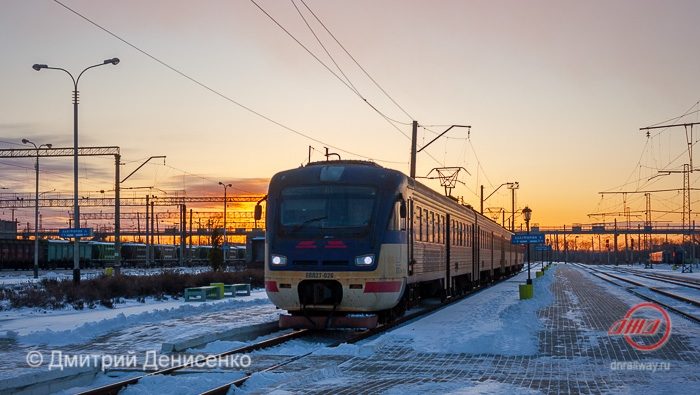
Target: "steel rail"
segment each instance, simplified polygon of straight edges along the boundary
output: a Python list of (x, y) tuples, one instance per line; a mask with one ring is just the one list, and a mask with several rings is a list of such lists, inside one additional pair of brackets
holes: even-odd
[[(504, 277), (498, 281), (471, 291), (462, 295), (450, 298), (442, 303), (408, 314), (375, 328), (365, 330), (342, 342), (338, 342), (326, 347), (336, 347), (344, 343), (355, 343), (387, 331), (390, 329), (435, 312), (467, 298), (475, 295), (485, 290), (498, 283), (503, 282), (522, 272), (520, 271)], [(232, 387), (238, 387), (245, 383), (255, 373), (269, 372), (293, 362), (313, 354), (316, 350), (292, 357), (287, 360), (254, 372), (246, 372), (246, 376), (201, 393), (199, 395), (226, 395)]]
[(308, 334), (308, 330), (302, 329), (256, 343), (220, 353), (198, 358), (189, 363), (179, 365), (163, 369), (136, 377), (109, 384), (82, 392), (78, 393), (80, 395), (106, 395), (104, 394), (114, 395), (126, 387), (137, 383), (144, 378), (157, 375), (170, 375), (180, 370), (199, 364), (205, 363), (210, 360), (215, 360), (225, 356), (236, 354), (246, 353), (260, 349), (272, 347), (290, 340), (304, 336)]
[(599, 278), (607, 282), (622, 288), (632, 294), (645, 300), (653, 302), (662, 306), (695, 322), (700, 324), (700, 317), (699, 317), (653, 298), (634, 290), (624, 286), (623, 285), (604, 277), (605, 276), (617, 279), (621, 281), (630, 283), (634, 285), (643, 287), (680, 301), (697, 305), (698, 302), (686, 298), (653, 288), (631, 280), (622, 278), (603, 271), (583, 266), (583, 265), (574, 264), (574, 265), (590, 272), (594, 276)]
[(673, 276), (668, 276), (656, 273), (647, 273), (641, 272), (637, 270), (625, 268), (615, 268), (620, 272), (632, 274), (636, 276), (651, 279), (657, 281), (678, 285), (686, 287), (700, 290), (700, 285), (695, 281), (688, 279), (688, 281), (684, 281), (683, 279)]

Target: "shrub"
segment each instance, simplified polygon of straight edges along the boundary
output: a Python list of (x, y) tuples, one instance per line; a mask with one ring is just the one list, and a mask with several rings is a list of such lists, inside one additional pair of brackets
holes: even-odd
[(123, 298), (136, 299), (144, 302), (146, 297), (154, 297), (161, 300), (170, 296), (176, 299), (183, 294), (185, 288), (203, 286), (216, 282), (222, 282), (227, 284), (251, 282), (252, 287), (260, 287), (263, 283), (263, 271), (259, 269), (252, 269), (244, 271), (228, 272), (218, 271), (193, 274), (189, 273), (164, 272), (156, 275), (123, 276), (103, 276), (93, 279), (82, 281), (77, 287), (70, 280), (44, 280), (38, 285), (29, 285), (18, 290), (12, 289), (2, 289), (0, 293), (0, 300), (8, 300), (11, 308), (25, 307), (54, 309), (63, 307), (67, 304), (72, 305), (75, 309), (94, 308), (99, 305), (111, 308)]

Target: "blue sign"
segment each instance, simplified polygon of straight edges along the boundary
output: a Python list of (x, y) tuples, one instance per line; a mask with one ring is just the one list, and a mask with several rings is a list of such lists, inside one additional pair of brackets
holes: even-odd
[(535, 251), (541, 251), (543, 252), (552, 251), (552, 246), (550, 245), (539, 245), (535, 246)]
[(544, 233), (517, 233), (512, 236), (511, 241), (512, 244), (535, 244), (544, 243), (545, 241)]
[(64, 238), (89, 237), (92, 236), (93, 232), (92, 228), (65, 228), (63, 229), (59, 229), (59, 237)]

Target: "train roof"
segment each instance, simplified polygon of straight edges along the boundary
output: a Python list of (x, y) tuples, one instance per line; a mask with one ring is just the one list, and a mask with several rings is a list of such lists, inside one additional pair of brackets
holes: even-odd
[(373, 162), (353, 160), (337, 160), (333, 161), (312, 162), (304, 166), (298, 168), (281, 171), (273, 176), (270, 183), (271, 190), (278, 188), (283, 188), (288, 185), (299, 185), (316, 181), (341, 184), (346, 183), (355, 183), (361, 181), (370, 184), (374, 184), (384, 186), (405, 182), (407, 178), (404, 174), (393, 169), (385, 168)]
[[(501, 224), (475, 210), (471, 205), (466, 205), (461, 203), (455, 198), (451, 196), (447, 196), (412, 178), (400, 171), (384, 167), (372, 161), (354, 160), (331, 160), (327, 161), (321, 161), (311, 162), (299, 168), (287, 170), (276, 174), (273, 179), (283, 184), (287, 182), (297, 182), (301, 180), (309, 180), (309, 177), (317, 177), (324, 178), (323, 171), (317, 169), (325, 167), (346, 167), (355, 170), (351, 177), (355, 178), (368, 180), (376, 177), (377, 180), (385, 177), (390, 174), (396, 183), (406, 182), (410, 188), (417, 192), (430, 196), (430, 198), (455, 207), (459, 206), (465, 210), (472, 210), (480, 218), (501, 227)], [(338, 174), (331, 174), (327, 177), (337, 177), (338, 180), (342, 178), (342, 173)]]

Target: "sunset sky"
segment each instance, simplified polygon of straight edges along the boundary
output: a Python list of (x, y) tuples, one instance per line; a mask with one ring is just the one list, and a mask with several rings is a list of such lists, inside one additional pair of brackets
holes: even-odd
[[(478, 207), (480, 184), (487, 195), (504, 182), (519, 181), (516, 207), (531, 206), (535, 224), (556, 226), (603, 221), (587, 214), (624, 211), (621, 195), (601, 197), (598, 192), (682, 188), (682, 174), (652, 178), (661, 170), (679, 170), (688, 159), (684, 128), (654, 130), (648, 139), (640, 126), (700, 121), (700, 2), (693, 0), (516, 1), (300, 0), (211, 1), (93, 0), (52, 0), (3, 0), (0, 4), (0, 149), (26, 148), (21, 139), (72, 148), (72, 83), (66, 74), (53, 70), (34, 71), (31, 64), (44, 63), (78, 73), (86, 67), (117, 56), (122, 62), (86, 71), (80, 81), (80, 146), (120, 146), (123, 160), (122, 175), (127, 175), (151, 155), (167, 155), (167, 160), (154, 160), (126, 182), (124, 188), (150, 186), (165, 191), (197, 196), (223, 193), (218, 181), (234, 183), (234, 193), (265, 193), (267, 181), (274, 173), (306, 163), (309, 145), (313, 146), (312, 160), (323, 160), (324, 145), (344, 159), (367, 159), (409, 173), (410, 121), (419, 121), (419, 147), (453, 124), (472, 125), (471, 132), (455, 128), (418, 156), (418, 175), (426, 176), (433, 167), (461, 166), (467, 169), (453, 194)], [(33, 159), (0, 159), (0, 196), (34, 192)], [(113, 188), (113, 158), (80, 158), (80, 191), (86, 195)], [(71, 158), (43, 158), (40, 190), (71, 196), (73, 175)], [(652, 195), (653, 210), (681, 211), (682, 192), (665, 192)], [(510, 192), (504, 187), (486, 202), (485, 207), (510, 207)], [(256, 3), (333, 71), (334, 75), (257, 7)], [(644, 196), (639, 194), (628, 196), (629, 210), (644, 210)], [(310, 9), (377, 84), (367, 77), (309, 11)], [(658, 213), (653, 220), (680, 222), (680, 215)], [(318, 43), (298, 12), (302, 14), (333, 58)], [(144, 189), (125, 190), (123, 197), (144, 196)], [(14, 214), (29, 222), (31, 210)], [(693, 172), (690, 183), (695, 188), (700, 172)], [(692, 205), (700, 205), (700, 194), (693, 192)], [(694, 128), (693, 143), (700, 137), (700, 124)], [(10, 210), (4, 209), (0, 218), (10, 220)]]

